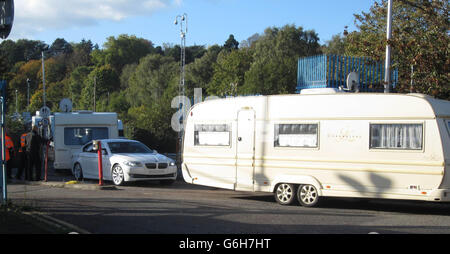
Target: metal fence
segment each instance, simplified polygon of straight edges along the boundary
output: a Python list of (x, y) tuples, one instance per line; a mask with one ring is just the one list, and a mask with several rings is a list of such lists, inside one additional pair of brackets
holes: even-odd
[[(351, 72), (355, 72), (359, 74), (359, 90), (367, 92), (382, 92), (384, 89), (384, 63), (375, 61), (367, 57), (357, 57), (334, 55), (318, 55), (315, 56), (300, 58), (298, 62), (297, 93), (306, 88), (332, 88), (347, 87), (346, 81), (347, 75)], [(394, 68), (391, 72), (392, 87), (395, 87), (398, 81), (398, 70)]]

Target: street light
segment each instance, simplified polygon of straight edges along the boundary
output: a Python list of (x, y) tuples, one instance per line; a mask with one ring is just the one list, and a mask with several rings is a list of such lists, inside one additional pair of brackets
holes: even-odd
[(390, 91), (390, 85), (391, 81), (390, 72), (391, 50), (390, 41), (392, 37), (392, 0), (388, 0), (388, 8), (387, 27), (386, 31), (387, 35), (386, 56), (385, 63), (385, 76), (384, 93), (389, 93)]
[[(184, 96), (185, 90), (185, 60), (185, 50), (186, 44), (187, 24), (187, 14), (185, 13), (182, 15), (178, 15), (175, 19), (174, 24), (176, 25), (180, 24), (180, 32), (181, 42), (180, 49), (181, 47), (180, 58), (180, 77), (179, 94), (180, 96)], [(185, 23), (185, 25), (183, 28), (183, 23)], [(178, 19), (180, 19), (180, 22), (178, 22)], [(180, 103), (181, 105), (181, 101), (180, 99)]]
[[(185, 49), (186, 45), (187, 23), (187, 13), (183, 13), (185, 14), (176, 16), (174, 23), (176, 25), (180, 24), (181, 50), (180, 55), (181, 53), (180, 62), (180, 74), (179, 95), (179, 104), (180, 110), (183, 110), (182, 101), (185, 96)], [(178, 146), (177, 156), (180, 156), (178, 161), (182, 162), (181, 161), (181, 153), (180, 153), (183, 142), (182, 141), (184, 130), (184, 123), (183, 125), (185, 114), (182, 114), (182, 118), (180, 126), (181, 128), (178, 137), (179, 141)], [(183, 23), (186, 25), (183, 27)]]
[(27, 83), (27, 109), (29, 109), (30, 97), (29, 98), (30, 94), (30, 81), (31, 81), (28, 77), (26, 81)]

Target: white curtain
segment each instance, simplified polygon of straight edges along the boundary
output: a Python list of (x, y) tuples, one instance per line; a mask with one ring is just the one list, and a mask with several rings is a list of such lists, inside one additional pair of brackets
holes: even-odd
[(371, 148), (394, 149), (407, 149), (418, 150), (422, 149), (423, 131), (423, 124), (372, 124), (371, 127)]

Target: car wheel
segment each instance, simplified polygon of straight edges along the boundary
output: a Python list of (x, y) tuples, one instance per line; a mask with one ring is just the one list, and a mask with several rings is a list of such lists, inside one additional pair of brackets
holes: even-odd
[(114, 165), (112, 169), (112, 179), (114, 184), (118, 186), (124, 184), (124, 174), (123, 170), (120, 165)]
[(315, 186), (313, 185), (300, 185), (298, 189), (297, 196), (299, 203), (303, 206), (308, 207), (312, 207), (318, 204), (320, 198), (317, 190)]
[(72, 173), (77, 181), (79, 181), (83, 180), (83, 174), (81, 165), (78, 163), (76, 163), (73, 168)]
[(295, 203), (295, 185), (286, 183), (281, 183), (276, 186), (274, 195), (277, 202), (278, 203), (282, 205), (289, 205), (293, 204), (294, 201)]

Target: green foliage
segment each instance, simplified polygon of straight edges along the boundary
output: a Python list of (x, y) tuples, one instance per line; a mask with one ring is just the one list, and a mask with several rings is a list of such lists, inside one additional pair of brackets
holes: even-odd
[[(406, 92), (412, 90), (446, 99), (450, 99), (450, 72), (449, 68), (450, 64), (449, 52), (450, 46), (450, 38), (448, 32), (450, 28), (449, 13), (449, 2), (444, 0), (400, 0), (394, 2), (392, 10), (393, 14), (393, 39), (387, 43), (392, 45), (393, 68), (399, 68), (399, 84), (397, 88), (398, 92)], [(355, 15), (358, 31), (348, 34), (346, 49), (347, 54), (368, 56), (378, 60), (384, 60), (386, 42), (386, 32), (387, 0), (382, 0), (374, 3), (369, 12)], [(414, 65), (414, 87), (410, 87), (411, 65)]]
[(151, 41), (133, 36), (126, 35), (122, 34), (117, 37), (108, 37), (104, 45), (105, 50), (101, 51), (97, 51), (93, 56), (94, 58), (94, 62), (98, 65), (110, 65), (119, 75), (124, 65), (135, 63), (138, 63), (140, 59), (148, 54), (152, 53), (154, 49), (153, 44)]
[(224, 49), (228, 51), (235, 50), (239, 48), (239, 42), (235, 40), (234, 35), (232, 34), (230, 34), (228, 39), (226, 41), (223, 47), (224, 47)]
[(339, 34), (335, 34), (337, 35), (332, 36), (332, 39), (326, 42), (326, 45), (322, 47), (322, 51), (324, 54), (328, 54), (345, 55), (346, 53), (346, 37), (343, 37)]
[(318, 35), (313, 30), (303, 31), (303, 27), (297, 27), (293, 25), (286, 25), (280, 29), (275, 27), (266, 29), (264, 34), (255, 43), (253, 62), (249, 70), (245, 74), (245, 83), (242, 89), (242, 93), (255, 94), (273, 94), (294, 93), (297, 74), (297, 62), (299, 57), (314, 55), (320, 53), (320, 48)]
[(214, 68), (212, 79), (207, 91), (209, 95), (223, 96), (230, 95), (234, 96), (240, 93), (241, 88), (245, 81), (245, 74), (249, 69), (252, 63), (253, 58), (253, 54), (252, 50), (248, 49), (244, 49), (242, 50), (233, 50), (230, 52), (225, 50), (220, 53), (217, 58), (217, 63), (213, 64)]
[(185, 82), (187, 86), (192, 92), (193, 88), (200, 88), (207, 89), (210, 82), (212, 78), (214, 70), (214, 66), (216, 63), (218, 55), (221, 51), (221, 47), (217, 45), (214, 45), (209, 47), (205, 54), (201, 58), (196, 58), (194, 62), (186, 66), (186, 78)]
[(134, 73), (130, 77), (128, 81), (127, 96), (130, 105), (134, 107), (140, 105), (145, 105), (149, 106), (161, 97), (171, 80), (178, 75), (178, 64), (170, 57), (162, 56), (158, 54), (153, 54), (142, 58)]
[(95, 99), (97, 105), (97, 100), (99, 100), (107, 98), (110, 92), (118, 91), (120, 88), (120, 82), (119, 77), (116, 72), (112, 67), (108, 65), (100, 66), (92, 70), (82, 84), (84, 85), (81, 91), (80, 105), (81, 109), (90, 110), (94, 110), (94, 87), (95, 89)]

